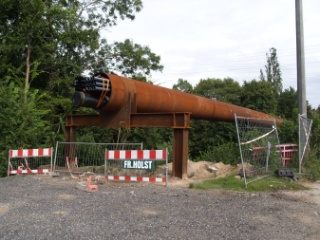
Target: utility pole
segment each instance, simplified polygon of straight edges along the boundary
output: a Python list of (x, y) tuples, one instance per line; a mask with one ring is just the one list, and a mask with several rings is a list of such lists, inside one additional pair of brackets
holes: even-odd
[(304, 48), (304, 40), (303, 21), (302, 0), (295, 0), (296, 20), (296, 43), (297, 65), (297, 82), (298, 100), (299, 114), (304, 116), (307, 117), (307, 109), (306, 94), (305, 73), (305, 69)]

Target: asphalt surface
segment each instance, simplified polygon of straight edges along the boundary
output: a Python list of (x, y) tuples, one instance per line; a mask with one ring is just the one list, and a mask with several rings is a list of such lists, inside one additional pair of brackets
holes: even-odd
[(45, 175), (27, 176), (14, 176), (0, 179), (0, 239), (165, 239), (300, 239), (320, 239), (320, 205), (303, 201), (280, 192), (251, 194), (230, 192), (219, 190), (206, 191), (173, 187), (167, 187), (151, 184), (142, 183), (138, 184), (109, 182), (100, 186), (98, 192), (90, 193), (77, 189), (75, 180), (56, 178)]

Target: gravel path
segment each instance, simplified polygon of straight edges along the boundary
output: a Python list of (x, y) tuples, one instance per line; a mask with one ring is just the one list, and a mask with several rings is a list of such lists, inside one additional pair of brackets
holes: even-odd
[(294, 197), (279, 193), (263, 193), (253, 194), (229, 192), (220, 190), (204, 191), (184, 188), (170, 187), (149, 184), (109, 183), (99, 186), (99, 191), (94, 193), (85, 192), (76, 188), (75, 180), (65, 180), (44, 175), (34, 176), (15, 176), (0, 179), (0, 239), (146, 239), (309, 239), (319, 239), (320, 233), (320, 205), (302, 201)]

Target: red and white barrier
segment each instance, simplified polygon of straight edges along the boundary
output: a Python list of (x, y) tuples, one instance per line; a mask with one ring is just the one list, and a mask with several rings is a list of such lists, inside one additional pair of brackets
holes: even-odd
[[(47, 173), (51, 172), (52, 166), (52, 159), (53, 153), (52, 148), (41, 148), (37, 149), (25, 149), (13, 150), (9, 150), (8, 165), (8, 175), (23, 174), (40, 174)], [(39, 169), (37, 168), (41, 165), (49, 165), (50, 167), (46, 169)], [(30, 168), (30, 164), (28, 160), (29, 159), (33, 159), (32, 163), (33, 169)]]
[[(108, 180), (133, 181), (136, 182), (165, 182), (167, 186), (168, 173), (168, 169), (167, 164), (168, 164), (167, 153), (167, 149), (163, 150), (106, 150), (105, 155), (105, 164), (106, 172), (110, 170), (107, 167), (107, 161), (111, 167), (111, 168), (116, 169), (117, 172), (120, 172), (125, 169), (127, 174), (132, 170), (137, 170), (142, 171), (154, 170), (155, 161), (165, 161), (166, 166), (165, 169), (165, 177), (136, 176), (124, 175), (126, 176), (118, 175), (105, 174), (105, 178)], [(113, 162), (113, 165), (110, 163)], [(115, 164), (117, 162), (119, 164)]]
[(167, 151), (165, 150), (106, 150), (106, 159), (115, 160), (166, 160), (167, 156), (166, 157)]
[(166, 178), (147, 177), (135, 176), (119, 176), (107, 175), (104, 177), (108, 180), (115, 180), (126, 181), (143, 182), (166, 182)]
[(9, 150), (9, 158), (16, 158), (33, 157), (41, 157), (52, 156), (52, 148), (42, 148), (38, 149), (27, 149), (13, 150)]

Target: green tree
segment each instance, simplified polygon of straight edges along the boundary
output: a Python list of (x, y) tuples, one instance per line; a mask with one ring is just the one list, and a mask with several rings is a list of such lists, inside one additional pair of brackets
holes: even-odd
[(320, 110), (316, 110), (312, 115), (313, 124), (312, 127), (312, 132), (310, 142), (311, 140), (311, 147), (316, 148), (318, 152), (318, 156), (320, 157), (320, 145), (319, 147), (320, 139)]
[(45, 94), (40, 94), (38, 90), (30, 90), (25, 97), (24, 90), (11, 84), (8, 87), (0, 86), (0, 132), (1, 137), (0, 140), (0, 176), (6, 175), (7, 159), (8, 149), (15, 149), (37, 147), (43, 146), (51, 138), (54, 133), (50, 130), (49, 123), (45, 121), (46, 117), (50, 112), (49, 110), (41, 108), (39, 104)]
[(120, 75), (126, 76), (132, 78), (146, 81), (145, 75), (150, 77), (151, 71), (162, 71), (163, 67), (160, 63), (160, 56), (157, 55), (151, 52), (151, 49), (147, 46), (142, 46), (128, 39), (123, 42), (116, 42), (110, 45), (109, 46), (105, 40), (99, 50), (96, 54), (96, 59), (99, 59), (98, 62), (94, 62), (90, 67), (91, 72), (114, 72)]
[(277, 55), (277, 51), (274, 47), (269, 50), (270, 56), (267, 52), (266, 56), (267, 60), (267, 65), (265, 65), (265, 76), (262, 70), (260, 68), (260, 80), (269, 82), (273, 85), (273, 89), (277, 94), (278, 97), (281, 94), (282, 90), (282, 75)]
[[(194, 118), (191, 122), (192, 127), (190, 131), (189, 149), (190, 157), (193, 159), (205, 160), (198, 158), (209, 155), (213, 152), (212, 151), (217, 151), (216, 146), (222, 149), (225, 144), (229, 144), (231, 142), (236, 142), (236, 134), (234, 124), (230, 123), (209, 121), (205, 120), (194, 120)], [(200, 95), (200, 96), (218, 100), (235, 104), (239, 104), (240, 101), (241, 89), (240, 85), (232, 79), (228, 78), (222, 80), (220, 79), (210, 79), (202, 80), (194, 87), (194, 94)]]
[[(49, 0), (44, 1), (40, 0), (5, 0), (0, 2), (0, 46), (1, 66), (0, 73), (10, 81), (14, 79), (25, 79), (25, 89), (28, 89), (30, 74), (33, 68), (39, 75), (35, 77), (31, 86), (35, 87), (46, 88), (51, 91), (59, 84), (61, 88), (61, 82), (67, 82), (70, 86), (74, 75), (80, 74), (91, 63), (96, 61), (94, 53), (98, 50), (103, 40), (99, 41), (100, 37), (99, 33), (102, 28), (114, 26), (118, 20), (127, 18), (134, 19), (134, 14), (142, 9), (142, 2), (139, 0), (125, 0), (105, 1), (101, 0), (91, 1), (85, 1), (75, 0), (71, 1), (59, 0), (55, 1)], [(11, 78), (12, 74), (21, 78)]]
[[(60, 0), (2, 0), (0, 4), (0, 73), (3, 79), (0, 83), (1, 91), (9, 94), (1, 95), (2, 107), (6, 106), (10, 108), (0, 113), (3, 119), (9, 116), (15, 119), (11, 125), (1, 125), (2, 133), (12, 137), (3, 139), (2, 146), (7, 149), (12, 148), (35, 147), (41, 144), (55, 143), (55, 139), (64, 138), (63, 125), (64, 115), (75, 111), (84, 112), (89, 110), (83, 109), (72, 109), (71, 98), (73, 92), (72, 83), (75, 76), (80, 74), (85, 70), (113, 71), (146, 81), (151, 71), (161, 70), (160, 57), (151, 52), (150, 48), (139, 45), (128, 40), (111, 44), (100, 38), (100, 30), (115, 26), (120, 19), (134, 19), (136, 13), (142, 9), (142, 0), (98, 0), (92, 1), (74, 0), (70, 1)], [(105, 130), (93, 128), (83, 129), (78, 130), (87, 139), (99, 141), (101, 134), (109, 133), (113, 134), (112, 130)], [(20, 95), (24, 97), (24, 104), (21, 103)], [(38, 134), (31, 137), (31, 133)], [(106, 141), (112, 137), (105, 137)]]
[(298, 128), (297, 121), (289, 120), (284, 119), (283, 122), (282, 126), (279, 126), (278, 129), (279, 139), (280, 143), (297, 143), (298, 141)]
[(294, 121), (297, 121), (297, 115), (295, 114), (297, 107), (297, 99), (298, 101), (297, 91), (291, 87), (287, 89), (286, 89), (280, 94), (278, 104), (278, 115), (281, 116), (281, 117), (289, 120), (290, 119)]
[(130, 135), (128, 136), (127, 141), (130, 142), (142, 142), (144, 146), (144, 148), (149, 149), (161, 149), (165, 148), (169, 146), (169, 144), (172, 145), (172, 129), (162, 128), (133, 128), (135, 129), (131, 129)]
[(203, 78), (194, 88), (194, 93), (201, 96), (217, 100), (234, 104), (239, 104), (240, 102), (241, 87), (240, 87), (239, 83), (230, 78), (220, 79), (211, 79), (209, 78), (205, 80)]
[(178, 83), (173, 85), (172, 89), (181, 91), (187, 93), (193, 93), (193, 86), (186, 80), (182, 79), (178, 79)]
[(275, 91), (274, 93), (272, 85), (270, 82), (253, 80), (249, 82), (245, 81), (242, 88), (241, 99), (241, 106), (266, 113), (270, 114), (274, 114), (276, 113), (277, 105), (277, 101)]

